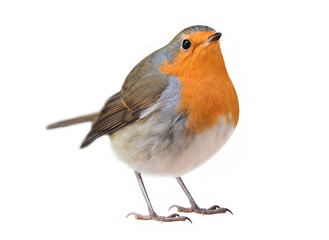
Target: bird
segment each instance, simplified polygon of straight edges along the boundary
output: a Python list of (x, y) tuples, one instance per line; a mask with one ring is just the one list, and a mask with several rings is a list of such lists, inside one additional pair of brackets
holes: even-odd
[(227, 71), (219, 42), (222, 34), (207, 26), (201, 25), (194, 25), (186, 28), (177, 34), (168, 44), (147, 56), (134, 67), (127, 76), (120, 91), (111, 96), (100, 111), (90, 114), (54, 123), (47, 126), (48, 129), (68, 126), (74, 124), (86, 122), (92, 122), (91, 129), (81, 144), (81, 148), (86, 147), (103, 135), (109, 135), (111, 146), (116, 156), (133, 170), (148, 208), (148, 214), (143, 215), (133, 211), (126, 216), (133, 216), (139, 220), (152, 220), (164, 222), (191, 221), (188, 217), (175, 214), (167, 216), (158, 215), (153, 208), (142, 178), (142, 174), (148, 174), (175, 177), (190, 202), (190, 207), (184, 207), (177, 205), (173, 205), (168, 209), (175, 208), (179, 212), (188, 213), (192, 212), (205, 215), (232, 212), (227, 208), (223, 208), (216, 205), (209, 208), (202, 208), (198, 206), (182, 180), (182, 176), (198, 167), (210, 159), (228, 140), (237, 126), (239, 115), (239, 103), (236, 91)]

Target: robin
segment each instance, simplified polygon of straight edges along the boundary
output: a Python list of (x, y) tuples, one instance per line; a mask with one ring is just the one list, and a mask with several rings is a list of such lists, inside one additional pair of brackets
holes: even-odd
[(228, 208), (222, 208), (216, 205), (209, 208), (200, 208), (196, 203), (182, 181), (181, 176), (203, 164), (221, 148), (232, 134), (237, 124), (239, 115), (239, 105), (236, 92), (227, 72), (219, 44), (219, 40), (222, 34), (207, 26), (198, 25), (186, 28), (176, 35), (169, 44), (149, 55), (135, 66), (126, 78), (121, 90), (108, 99), (101, 111), (93, 114), (62, 121), (49, 125), (47, 129), (66, 126), (77, 123), (92, 121), (92, 128), (82, 143), (81, 148), (84, 148), (103, 135), (109, 135), (113, 149), (118, 158), (124, 162), (134, 170), (138, 182), (148, 207), (149, 215), (143, 215), (133, 212), (127, 215), (134, 215), (136, 219), (164, 221), (165, 222), (190, 220), (189, 218), (175, 214), (168, 216), (160, 216), (154, 211), (142, 180), (141, 173), (147, 173), (175, 177), (190, 201), (191, 207), (183, 207), (176, 205), (170, 206), (177, 208), (177, 212), (193, 212), (201, 214), (211, 214), (231, 212)]

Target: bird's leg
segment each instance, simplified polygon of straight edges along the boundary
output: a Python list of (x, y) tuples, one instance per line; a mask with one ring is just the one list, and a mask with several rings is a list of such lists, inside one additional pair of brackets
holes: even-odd
[(172, 205), (169, 209), (176, 207), (178, 212), (193, 212), (201, 214), (205, 214), (207, 215), (221, 213), (229, 212), (232, 214), (233, 214), (230, 210), (226, 208), (222, 208), (217, 205), (215, 205), (207, 209), (205, 208), (200, 208), (196, 203), (189, 192), (185, 185), (180, 177), (177, 177), (176, 179), (183, 190), (187, 196), (190, 202), (191, 206), (190, 208), (186, 208), (176, 205)]
[(182, 221), (189, 220), (191, 223), (191, 221), (189, 218), (182, 216), (177, 215), (179, 214), (173, 214), (169, 216), (165, 217), (166, 216), (160, 216), (155, 213), (155, 211), (154, 211), (149, 198), (142, 180), (141, 174), (139, 172), (135, 171), (135, 174), (141, 190), (148, 207), (149, 215), (142, 215), (135, 212), (130, 213), (126, 216), (134, 215), (136, 219), (143, 220), (154, 220), (164, 222)]

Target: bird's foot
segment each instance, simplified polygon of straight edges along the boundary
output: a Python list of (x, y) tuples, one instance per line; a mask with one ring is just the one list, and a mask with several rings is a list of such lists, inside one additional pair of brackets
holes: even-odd
[(127, 217), (128, 217), (132, 215), (136, 216), (135, 217), (135, 219), (142, 220), (153, 220), (163, 222), (168, 222), (181, 221), (185, 221), (187, 220), (191, 222), (192, 224), (192, 222), (188, 217), (177, 215), (179, 214), (174, 214), (167, 216), (160, 216), (155, 213), (151, 213), (150, 215), (142, 215), (135, 212), (132, 212), (127, 215)]
[(230, 212), (233, 216), (233, 212), (226, 208), (222, 208), (217, 205), (215, 205), (207, 209), (206, 208), (202, 208), (198, 207), (195, 203), (195, 205), (190, 207), (191, 208), (185, 208), (178, 205), (172, 205), (169, 209), (170, 211), (170, 209), (176, 207), (178, 212), (194, 212), (200, 214), (209, 215), (213, 214)]

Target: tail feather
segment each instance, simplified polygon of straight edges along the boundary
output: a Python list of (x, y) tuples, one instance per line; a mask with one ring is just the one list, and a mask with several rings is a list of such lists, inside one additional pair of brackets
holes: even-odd
[(87, 115), (86, 115), (74, 118), (61, 121), (53, 123), (47, 126), (47, 129), (51, 129), (60, 127), (64, 127), (69, 126), (75, 124), (86, 122), (90, 122), (89, 121), (93, 122), (95, 120), (99, 113), (95, 113)]

